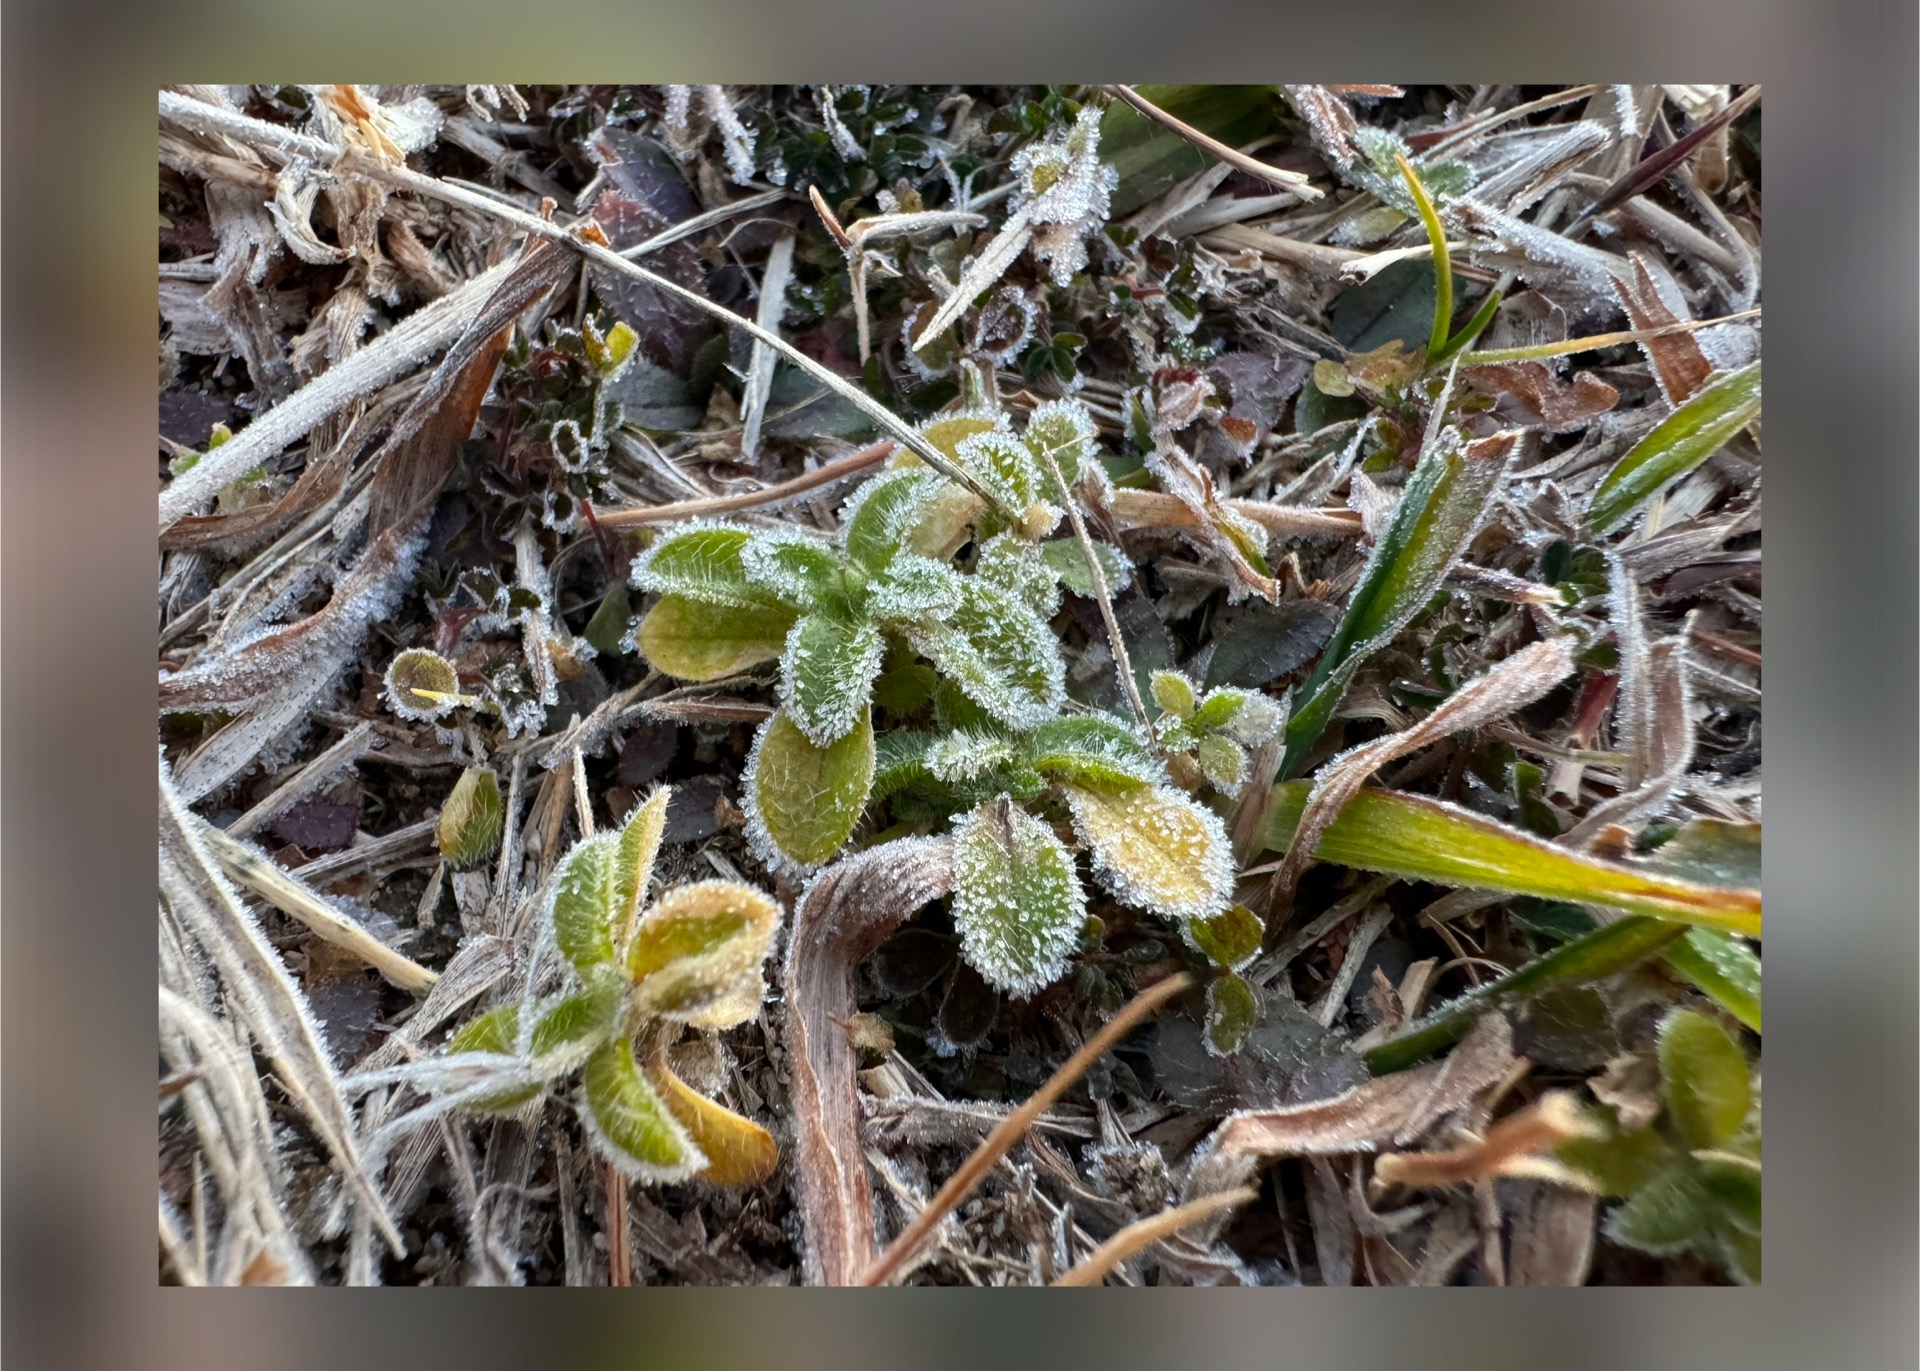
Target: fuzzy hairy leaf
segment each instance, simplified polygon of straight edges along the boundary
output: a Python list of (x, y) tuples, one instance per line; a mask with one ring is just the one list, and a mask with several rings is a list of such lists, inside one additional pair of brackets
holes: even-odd
[(651, 1065), (647, 1074), (663, 1102), (708, 1161), (698, 1178), (719, 1185), (745, 1186), (758, 1184), (772, 1174), (778, 1163), (778, 1147), (772, 1136), (760, 1126), (696, 1092), (662, 1062)]
[(853, 562), (876, 576), (888, 567), (927, 512), (932, 501), (946, 486), (944, 479), (926, 470), (902, 469), (883, 473), (864, 484), (854, 495), (843, 514), (842, 539), (846, 553)]
[(1237, 743), (1221, 735), (1209, 735), (1198, 740), (1193, 753), (1202, 773), (1221, 793), (1231, 796), (1237, 794), (1245, 778), (1248, 760), (1246, 751)]
[(944, 740), (938, 735), (925, 731), (895, 729), (876, 736), (875, 770), (870, 790), (871, 802), (883, 801), (898, 791), (934, 779), (927, 763), (928, 753), (936, 743)]
[(1063, 787), (1079, 840), (1091, 851), (1095, 872), (1120, 902), (1175, 920), (1203, 918), (1220, 912), (1230, 902), (1235, 866), (1223, 824), (1217, 816), (1168, 786), (1150, 786), (1112, 794), (1071, 785)]
[(954, 890), (953, 915), (967, 961), (990, 983), (1009, 994), (1024, 997), (1056, 980), (1064, 971), (1087, 915), (1072, 857), (1047, 824), (1021, 810), (1005, 795), (979, 805), (960, 822), (953, 835)]
[(498, 849), (504, 828), (504, 811), (497, 773), (486, 767), (469, 767), (464, 771), (442, 807), (437, 833), (438, 848), (450, 866), (457, 869), (470, 867), (484, 861)]
[(975, 572), (980, 580), (1010, 594), (1040, 618), (1049, 619), (1058, 611), (1059, 599), (1056, 576), (1037, 545), (1010, 534), (1003, 533), (990, 538), (980, 550)]
[(1010, 430), (1007, 418), (1002, 411), (987, 409), (970, 409), (937, 416), (921, 424), (921, 433), (936, 450), (957, 463), (961, 461), (958, 448), (964, 440), (979, 434)]
[(629, 1179), (641, 1182), (667, 1183), (686, 1179), (702, 1171), (709, 1162), (660, 1097), (633, 1056), (632, 1044), (622, 1037), (599, 1047), (588, 1059), (582, 1081), (582, 1119), (597, 1150)]
[(588, 977), (595, 969), (614, 961), (617, 935), (616, 916), (626, 906), (621, 881), (620, 834), (608, 833), (580, 840), (563, 859), (549, 898), (549, 913), (559, 950), (579, 976)]
[(950, 784), (977, 780), (1021, 761), (1021, 753), (1014, 740), (1000, 733), (958, 729), (934, 740), (923, 752), (922, 761), (926, 771), (936, 779)]
[(389, 666), (385, 679), (385, 693), (390, 708), (400, 717), (415, 721), (433, 721), (444, 717), (458, 707), (459, 684), (454, 666), (438, 653), (425, 648), (408, 650), (397, 655)]
[[(1097, 452), (1097, 430), (1085, 404), (1073, 399), (1047, 401), (1034, 409), (1027, 422), (1023, 438), (1044, 478), (1052, 476), (1042, 454), (1051, 454), (1069, 488), (1077, 481), (1083, 468), (1093, 462)], [(1059, 497), (1049, 478), (1041, 487), (1050, 496)]]
[(704, 603), (741, 607), (764, 606), (775, 602), (775, 597), (749, 577), (745, 559), (746, 549), (758, 537), (748, 529), (724, 524), (692, 524), (664, 534), (633, 563), (630, 582), (638, 589), (664, 594), (678, 594)]
[(665, 828), (666, 816), (671, 796), (670, 787), (663, 786), (645, 801), (634, 808), (618, 832), (615, 892), (617, 903), (612, 915), (616, 938), (616, 954), (628, 946), (645, 900)]
[(1720, 1146), (1737, 1131), (1748, 1112), (1752, 1098), (1748, 1064), (1737, 1043), (1718, 1023), (1702, 1014), (1683, 1008), (1669, 1012), (1658, 1031), (1658, 1054), (1669, 1113), (1688, 1148), (1705, 1150)]
[(1109, 792), (1130, 790), (1163, 780), (1162, 768), (1145, 745), (1131, 729), (1116, 718), (1091, 714), (1056, 718), (1040, 725), (1023, 739), (1024, 761), (1041, 774), (1066, 783)]
[(1011, 510), (1025, 510), (1049, 494), (1051, 481), (1044, 477), (1033, 455), (1023, 443), (1009, 432), (989, 431), (966, 438), (958, 444), (960, 463)]
[(858, 822), (872, 785), (875, 761), (874, 734), (869, 715), (863, 713), (852, 728), (829, 747), (815, 746), (783, 710), (770, 717), (758, 733), (744, 779), (749, 841), (763, 860), (777, 869), (807, 870), (828, 860), (842, 847)]
[(816, 613), (802, 617), (790, 632), (782, 660), (778, 694), (786, 713), (814, 745), (825, 748), (847, 734), (865, 714), (886, 647), (879, 629), (872, 622)]
[[(1497, 891), (1591, 905), (1758, 936), (1761, 928), (1761, 899), (1759, 890), (1696, 884), (1654, 870), (1600, 861), (1448, 804), (1407, 794), (1361, 789), (1323, 832), (1313, 856), (1323, 861), (1444, 885)], [(1267, 848), (1284, 852), (1291, 842), (1311, 786), (1306, 781), (1276, 785), (1268, 817)]]
[(825, 542), (798, 532), (756, 534), (743, 551), (741, 560), (748, 578), (780, 603), (802, 609), (844, 609), (862, 577), (845, 566), (840, 556)]
[(663, 595), (641, 622), (636, 641), (640, 651), (652, 667), (676, 679), (699, 682), (723, 678), (781, 656), (797, 617), (794, 610), (775, 604), (728, 606), (706, 603), (678, 594)]
[(1610, 1239), (1625, 1246), (1658, 1255), (1682, 1252), (1702, 1242), (1710, 1232), (1711, 1202), (1691, 1168), (1683, 1164), (1665, 1170), (1635, 1192), (1608, 1220), (1604, 1229)]
[(1011, 595), (976, 578), (963, 579), (960, 603), (946, 622), (921, 630), (915, 637), (915, 646), (934, 662), (940, 672), (993, 717), (1015, 728), (1032, 727), (1055, 715), (1065, 694), (1065, 667), (1050, 626)]
[(913, 622), (944, 619), (958, 606), (961, 596), (961, 579), (948, 565), (911, 553), (900, 553), (894, 557), (887, 570), (872, 583), (868, 593), (867, 612), (874, 620), (882, 622)]
[(1180, 720), (1186, 720), (1195, 713), (1197, 698), (1192, 682), (1178, 671), (1160, 670), (1152, 672), (1149, 681), (1152, 697), (1164, 713)]
[[(539, 1075), (549, 1081), (572, 1070), (610, 1032), (615, 1000), (598, 989), (562, 996), (538, 1006), (525, 1052), (531, 1062), (539, 1064)], [(472, 1020), (449, 1038), (445, 1050), (450, 1054), (481, 1052), (511, 1055), (521, 1054), (521, 1006), (509, 1004), (497, 1008)], [(501, 1113), (513, 1111), (542, 1093), (545, 1085), (536, 1083), (477, 1099), (467, 1106), (479, 1112)]]
[(1606, 533), (1619, 526), (1647, 500), (1698, 467), (1741, 431), (1758, 419), (1761, 412), (1761, 364), (1757, 362), (1713, 377), (1621, 458), (1596, 487), (1587, 511), (1589, 527), (1596, 533)]
[(1293, 710), (1287, 729), (1281, 775), (1293, 776), (1304, 766), (1307, 754), (1326, 727), (1354, 674), (1369, 656), (1393, 638), (1440, 587), (1446, 573), (1478, 532), (1517, 449), (1519, 433), (1510, 431), (1465, 444), (1442, 440), (1425, 453), (1409, 478), (1389, 528), (1378, 541), (1349, 602), (1348, 608)]
[(634, 987), (633, 1006), (646, 1013), (714, 1029), (731, 1027), (756, 1013), (765, 990), (760, 968), (770, 950), (780, 922), (780, 907), (761, 891), (735, 883), (715, 880), (675, 887), (648, 909), (639, 926), (626, 965)]

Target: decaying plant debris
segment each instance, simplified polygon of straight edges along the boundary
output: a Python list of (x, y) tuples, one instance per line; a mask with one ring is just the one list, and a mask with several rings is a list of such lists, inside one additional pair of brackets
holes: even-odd
[(159, 1276), (183, 1284), (1536, 1284), (1754, 1282), (1760, 1278), (1760, 90), (1752, 86), (1574, 87), (176, 87), (160, 93)]

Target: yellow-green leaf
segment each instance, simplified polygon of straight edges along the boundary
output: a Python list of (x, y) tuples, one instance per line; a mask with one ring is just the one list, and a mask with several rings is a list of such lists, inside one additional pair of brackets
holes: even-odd
[(1121, 793), (1104, 793), (1070, 785), (1063, 787), (1079, 839), (1092, 852), (1094, 871), (1121, 902), (1173, 919), (1203, 918), (1225, 909), (1233, 889), (1234, 865), (1224, 828), (1218, 817), (1168, 786), (1138, 787)]
[(1236, 1053), (1256, 1024), (1258, 1017), (1258, 999), (1250, 984), (1238, 975), (1230, 974), (1216, 978), (1208, 984), (1206, 998), (1205, 1044), (1210, 1055), (1225, 1057)]
[(765, 992), (761, 969), (780, 924), (780, 907), (763, 892), (737, 883), (714, 880), (676, 887), (648, 909), (638, 928), (627, 962), (635, 1007), (644, 1013), (714, 1029), (732, 1026), (754, 1015)]
[(1752, 1098), (1748, 1063), (1735, 1040), (1717, 1022), (1703, 1014), (1683, 1008), (1672, 1011), (1661, 1024), (1658, 1036), (1659, 1057), (1669, 1113), (1684, 1142), (1692, 1149), (1713, 1149), (1732, 1137), (1748, 1113)]
[(686, 1179), (705, 1169), (708, 1160), (657, 1093), (636, 1061), (630, 1041), (620, 1038), (602, 1045), (588, 1058), (583, 1079), (583, 1119), (589, 1135), (602, 1155), (629, 1178), (644, 1182), (670, 1182)]
[(615, 960), (616, 912), (624, 906), (620, 896), (620, 836), (612, 833), (586, 838), (575, 845), (563, 859), (549, 898), (549, 910), (557, 945), (564, 957), (582, 977)]
[(470, 767), (464, 771), (442, 807), (437, 833), (438, 848), (448, 864), (457, 869), (470, 867), (484, 861), (497, 850), (503, 833), (504, 813), (498, 777), (490, 768)]
[(953, 834), (953, 917), (967, 961), (995, 988), (1025, 998), (1062, 975), (1086, 918), (1085, 902), (1071, 856), (1047, 824), (1015, 806), (1006, 795), (982, 802), (958, 824)]
[(1608, 532), (1622, 523), (1652, 496), (1694, 470), (1761, 415), (1761, 363), (1716, 374), (1621, 458), (1596, 487), (1588, 508), (1588, 524), (1595, 534)]
[(718, 679), (780, 657), (797, 616), (793, 610), (777, 605), (731, 606), (701, 602), (679, 594), (664, 594), (642, 621), (637, 638), (638, 647), (649, 663), (666, 675), (694, 682)]
[(1186, 931), (1196, 947), (1218, 966), (1231, 971), (1239, 970), (1252, 960), (1260, 950), (1265, 930), (1259, 918), (1244, 905), (1234, 904), (1217, 915), (1192, 920)]
[(1734, 1016), (1740, 1023), (1758, 1033), (1762, 1031), (1761, 961), (1747, 946), (1732, 937), (1706, 929), (1693, 929), (1666, 949), (1663, 957), (1669, 969), (1702, 992)]
[[(1466, 810), (1424, 797), (1369, 789), (1358, 792), (1324, 833), (1314, 854), (1319, 860), (1448, 886), (1473, 888), (1598, 906), (1757, 937), (1761, 935), (1761, 893), (1755, 889), (1701, 885), (1656, 871), (1606, 862), (1560, 847)], [(1278, 784), (1269, 813), (1266, 846), (1275, 851), (1287, 850), (1311, 786), (1307, 781)]]
[(645, 901), (664, 831), (671, 788), (664, 785), (644, 802), (634, 808), (619, 831), (616, 890), (616, 906), (611, 912), (611, 923), (616, 932), (616, 949), (623, 949), (629, 945)]
[(876, 755), (870, 711), (863, 711), (854, 727), (827, 747), (816, 747), (782, 710), (761, 726), (745, 775), (749, 841), (768, 864), (806, 869), (824, 862), (838, 852), (854, 830), (871, 788)]
[(698, 1179), (722, 1185), (743, 1186), (758, 1184), (772, 1174), (778, 1162), (778, 1147), (772, 1136), (760, 1126), (697, 1093), (661, 1062), (655, 1062), (647, 1072), (663, 1102), (708, 1161)]

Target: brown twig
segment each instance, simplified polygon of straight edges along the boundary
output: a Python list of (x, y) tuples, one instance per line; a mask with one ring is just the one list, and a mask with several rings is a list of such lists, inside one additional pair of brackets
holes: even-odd
[(940, 1221), (969, 1195), (989, 1169), (1004, 1156), (1043, 1112), (1058, 1100), (1092, 1065), (1134, 1027), (1179, 994), (1197, 984), (1193, 976), (1184, 971), (1155, 984), (1125, 1006), (1089, 1040), (1033, 1095), (997, 1125), (918, 1215), (861, 1276), (857, 1285), (872, 1286), (884, 1285), (917, 1250)]
[(1258, 1196), (1253, 1188), (1238, 1188), (1200, 1198), (1127, 1225), (1093, 1252), (1052, 1283), (1055, 1287), (1085, 1287), (1099, 1285), (1120, 1263), (1154, 1242), (1221, 1210), (1250, 1202)]
[(1147, 100), (1131, 87), (1123, 84), (1106, 84), (1102, 89), (1125, 102), (1141, 113), (1170, 129), (1197, 147), (1239, 170), (1300, 197), (1302, 201), (1318, 200), (1322, 195), (1304, 174), (1274, 168), (1232, 148), (1184, 122)]
[(891, 440), (882, 440), (792, 479), (751, 492), (677, 502), (663, 505), (616, 508), (599, 512), (599, 524), (606, 529), (618, 529), (720, 516), (783, 501), (863, 471), (886, 460), (898, 446)]

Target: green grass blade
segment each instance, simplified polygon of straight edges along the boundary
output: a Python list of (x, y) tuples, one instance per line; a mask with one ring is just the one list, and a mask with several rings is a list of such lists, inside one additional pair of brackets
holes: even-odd
[[(1430, 883), (1571, 902), (1757, 937), (1761, 934), (1761, 896), (1759, 890), (1698, 884), (1657, 871), (1605, 862), (1547, 842), (1468, 811), (1427, 798), (1378, 790), (1361, 790), (1327, 829), (1314, 854), (1320, 860)], [(1266, 847), (1286, 851), (1312, 786), (1306, 781), (1278, 784), (1270, 811)]]
[(1435, 309), (1427, 351), (1427, 365), (1429, 369), (1438, 364), (1447, 352), (1453, 306), (1453, 281), (1449, 251), (1443, 226), (1431, 199), (1414, 168), (1404, 155), (1396, 153), (1395, 160), (1407, 185), (1431, 244), (1436, 290)]
[(1761, 963), (1752, 951), (1732, 938), (1704, 929), (1694, 929), (1667, 948), (1664, 959), (1669, 969), (1733, 1015), (1741, 1024), (1757, 1033), (1762, 1032)]
[(1605, 533), (1619, 526), (1647, 500), (1701, 465), (1743, 429), (1756, 420), (1761, 412), (1761, 364), (1757, 362), (1733, 371), (1719, 373), (1650, 432), (1609, 471), (1596, 488), (1588, 509), (1588, 524), (1595, 534)]
[(1446, 573), (1478, 532), (1518, 445), (1518, 432), (1505, 432), (1464, 445), (1440, 441), (1424, 455), (1407, 482), (1391, 525), (1377, 544), (1348, 607), (1289, 720), (1281, 775), (1296, 775), (1333, 714), (1352, 677), (1364, 660), (1398, 633), (1438, 590)]
[(1471, 344), (1491, 322), (1503, 300), (1499, 292), (1491, 291), (1465, 325), (1447, 342), (1440, 355), (1433, 359), (1431, 365), (1437, 367), (1450, 361), (1453, 357)]
[(1684, 930), (1648, 916), (1634, 916), (1612, 923), (1565, 944), (1511, 974), (1449, 1002), (1413, 1028), (1367, 1052), (1364, 1060), (1375, 1076), (1406, 1069), (1462, 1038), (1480, 1015), (1490, 1009), (1518, 1002), (1552, 987), (1581, 984), (1612, 975), (1676, 942)]

